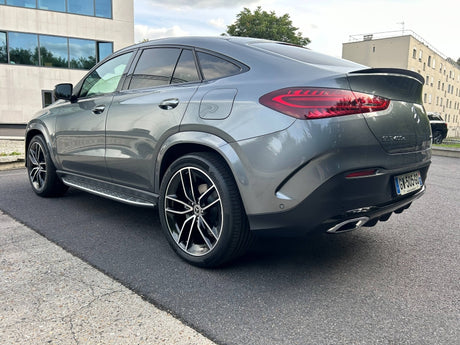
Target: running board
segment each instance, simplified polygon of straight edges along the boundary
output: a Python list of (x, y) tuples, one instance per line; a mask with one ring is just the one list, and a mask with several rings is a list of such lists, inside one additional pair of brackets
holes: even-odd
[(64, 184), (68, 186), (103, 197), (124, 203), (136, 206), (148, 207), (152, 207), (156, 206), (158, 196), (154, 194), (141, 191), (126, 187), (121, 186), (91, 178), (75, 175), (60, 171), (57, 172)]

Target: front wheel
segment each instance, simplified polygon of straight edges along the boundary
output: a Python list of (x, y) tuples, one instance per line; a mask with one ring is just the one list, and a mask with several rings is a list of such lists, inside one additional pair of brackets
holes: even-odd
[(215, 267), (229, 261), (242, 253), (248, 245), (250, 235), (246, 216), (236, 184), (225, 163), (216, 154), (208, 153), (197, 153), (184, 156), (176, 160), (167, 170), (161, 184), (159, 205), (160, 219), (163, 229), (170, 244), (179, 256), (193, 265), (204, 267)]
[(52, 161), (45, 141), (41, 135), (36, 135), (31, 140), (27, 149), (27, 168), (29, 180), (34, 191), (37, 195), (45, 197), (62, 195), (67, 191), (68, 187), (64, 185), (58, 176), (57, 176), (55, 167)]

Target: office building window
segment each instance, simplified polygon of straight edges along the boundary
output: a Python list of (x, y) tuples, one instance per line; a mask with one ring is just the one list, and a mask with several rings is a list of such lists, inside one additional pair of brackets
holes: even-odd
[(66, 10), (66, 0), (38, 0), (38, 8), (40, 9), (56, 11), (61, 12), (65, 12)]
[(109, 42), (98, 42), (97, 45), (97, 51), (98, 61), (100, 61), (102, 60), (113, 52), (113, 43)]
[(93, 67), (96, 63), (96, 46), (95, 41), (82, 39), (77, 39), (69, 38), (69, 54), (70, 68), (83, 69), (89, 69)]
[(112, 17), (112, 1), (110, 0), (95, 0), (95, 14), (97, 17), (110, 18)]
[(11, 64), (15, 64), (34, 65), (38, 66), (39, 62), (38, 51), (38, 37), (36, 34), (16, 33), (12, 32), (8, 34), (9, 46), (9, 60)]
[(99, 42), (91, 40), (45, 35), (39, 35), (27, 33), (9, 32), (0, 32), (0, 63), (4, 63), (64, 68), (91, 69), (97, 63), (113, 52), (113, 42)]
[(7, 5), (9, 5), (23, 7), (32, 8), (36, 8), (36, 0), (8, 0), (6, 1)]
[(43, 108), (44, 108), (50, 105), (55, 101), (53, 93), (53, 91), (49, 90), (42, 90), (42, 104)]
[(432, 66), (434, 70), (436, 67), (436, 61), (434, 57), (433, 59), (433, 66)]
[(112, 18), (112, 0), (0, 0), (0, 4), (4, 4), (12, 6), (31, 8), (61, 12), (66, 12), (76, 14), (101, 17), (106, 18)]
[(8, 61), (7, 51), (7, 47), (6, 32), (0, 32), (0, 63), (7, 63)]
[(431, 66), (431, 56), (428, 56), (427, 66), (428, 65), (430, 68)]
[(40, 50), (40, 65), (48, 67), (68, 67), (68, 45), (67, 38), (62, 37), (41, 35), (39, 36)]
[(68, 12), (78, 14), (86, 15), (90, 15), (90, 16), (94, 15), (94, 4), (93, 0), (68, 0)]
[(412, 56), (415, 60), (416, 58), (417, 51), (414, 47)]

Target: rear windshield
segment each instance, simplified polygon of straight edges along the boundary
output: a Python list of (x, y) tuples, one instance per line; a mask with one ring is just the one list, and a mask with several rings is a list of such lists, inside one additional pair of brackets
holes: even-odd
[(277, 54), (306, 63), (318, 65), (338, 66), (349, 67), (362, 67), (362, 65), (357, 64), (347, 60), (336, 58), (326, 55), (312, 51), (310, 49), (285, 43), (269, 42), (258, 42), (256, 43), (252, 43), (251, 46), (263, 50)]

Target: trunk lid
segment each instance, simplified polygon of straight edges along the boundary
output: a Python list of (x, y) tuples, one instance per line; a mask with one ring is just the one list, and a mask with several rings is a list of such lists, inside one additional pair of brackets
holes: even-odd
[(378, 69), (368, 69), (355, 71), (348, 73), (348, 79), (352, 90), (380, 96), (390, 99), (390, 107), (383, 111), (363, 114), (369, 128), (385, 150), (389, 153), (400, 153), (423, 150), (429, 148), (431, 143), (431, 135), (429, 121), (422, 102), (422, 92), (424, 80), (419, 74), (411, 71), (400, 69), (382, 68)]

